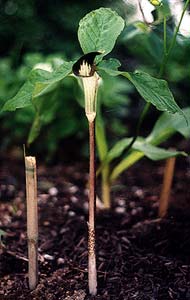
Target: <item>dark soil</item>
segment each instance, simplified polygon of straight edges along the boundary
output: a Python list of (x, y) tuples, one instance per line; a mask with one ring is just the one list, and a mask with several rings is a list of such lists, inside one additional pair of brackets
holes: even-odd
[(0, 266), (0, 299), (7, 300), (63, 300), (111, 299), (144, 300), (190, 299), (190, 165), (187, 158), (178, 158), (172, 190), (170, 206), (167, 217), (161, 220), (158, 217), (158, 201), (161, 187), (164, 162), (152, 163), (147, 160), (142, 161), (123, 174), (112, 190), (113, 205), (110, 211), (97, 211), (97, 256), (98, 278), (98, 294), (95, 298), (88, 296), (87, 277), (87, 210), (88, 202), (86, 186), (88, 167), (78, 164), (72, 166), (60, 165), (46, 168), (43, 164), (38, 167), (39, 191), (39, 283), (35, 291), (30, 292), (28, 288), (27, 271), (26, 208), (25, 204), (24, 167), (22, 161), (1, 161), (0, 176), (0, 220), (1, 230), (5, 231), (5, 235), (0, 231), (2, 240)]

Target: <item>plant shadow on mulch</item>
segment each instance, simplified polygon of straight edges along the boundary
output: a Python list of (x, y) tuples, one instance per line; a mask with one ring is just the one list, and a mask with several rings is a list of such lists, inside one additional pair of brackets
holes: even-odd
[(190, 299), (190, 203), (189, 187), (190, 175), (189, 162), (187, 158), (180, 158), (177, 164), (171, 196), (170, 208), (167, 217), (162, 220), (157, 218), (158, 202), (164, 166), (164, 162), (154, 164), (145, 160), (133, 167), (122, 176), (112, 190), (113, 205), (111, 211), (98, 211), (96, 227), (97, 243), (98, 294), (95, 298), (88, 296), (87, 255), (87, 219), (88, 201), (86, 183), (88, 177), (87, 167), (79, 164), (73, 166), (59, 165), (46, 168), (41, 164), (38, 169), (39, 213), (39, 283), (35, 291), (30, 292), (28, 288), (27, 273), (26, 209), (25, 205), (24, 166), (18, 161), (8, 166), (3, 164), (0, 172), (1, 196), (0, 212), (1, 216), (1, 229), (7, 233), (2, 236), (2, 243), (0, 265), (0, 274), (1, 280), (0, 299), (7, 300), (46, 300), (71, 300), (104, 299), (145, 300)]

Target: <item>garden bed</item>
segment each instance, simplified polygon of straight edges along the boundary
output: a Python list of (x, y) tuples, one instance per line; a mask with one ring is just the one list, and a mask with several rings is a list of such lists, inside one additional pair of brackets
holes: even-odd
[(178, 158), (171, 196), (170, 208), (167, 217), (161, 220), (157, 217), (158, 201), (161, 188), (164, 162), (154, 163), (144, 160), (134, 166), (121, 176), (120, 180), (113, 186), (112, 194), (113, 202), (112, 209), (108, 211), (97, 210), (97, 257), (98, 279), (98, 294), (95, 298), (88, 296), (87, 259), (87, 237), (88, 199), (86, 185), (88, 174), (88, 166), (84, 164), (76, 164), (71, 166), (59, 165), (48, 167), (38, 165), (39, 225), (39, 283), (35, 291), (30, 292), (28, 288), (27, 275), (27, 250), (24, 166), (23, 161), (14, 160), (7, 163), (2, 159), (0, 172), (1, 194), (0, 210), (1, 218), (1, 229), (6, 232), (1, 250), (0, 267), (0, 299), (7, 300), (44, 300), (59, 300), (64, 299), (69, 300), (106, 299), (145, 300), (190, 299), (190, 195), (189, 191), (190, 171), (188, 158)]

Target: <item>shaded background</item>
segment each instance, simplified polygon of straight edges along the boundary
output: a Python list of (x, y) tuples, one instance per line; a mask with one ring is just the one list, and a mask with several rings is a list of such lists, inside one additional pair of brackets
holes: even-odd
[[(154, 76), (158, 74), (163, 52), (163, 33), (161, 20), (156, 24), (148, 24), (141, 14), (141, 23), (138, 19), (135, 7), (128, 1), (63, 1), (59, 0), (39, 1), (9, 0), (11, 1), (0, 1), (0, 98), (0, 109), (6, 100), (14, 96), (26, 79), (29, 72), (37, 63), (59, 63), (60, 59), (68, 60), (77, 58), (82, 53), (77, 38), (77, 30), (80, 19), (91, 10), (104, 6), (113, 8), (126, 20), (127, 26), (119, 38), (115, 47), (110, 56), (118, 58), (121, 62), (123, 69), (129, 70), (142, 69)], [(71, 153), (78, 157), (85, 157), (88, 148), (86, 143), (88, 133), (86, 120), (81, 102), (82, 95), (75, 81), (67, 79), (60, 86), (55, 93), (49, 94), (44, 109), (47, 113), (43, 120), (43, 124), (39, 136), (33, 144), (30, 151), (39, 154), (42, 158), (50, 161), (56, 157), (64, 156), (66, 160)], [(102, 110), (109, 139), (110, 146), (121, 137), (128, 136), (134, 133), (135, 125), (145, 103), (127, 81), (121, 78), (113, 78), (107, 77), (104, 86), (100, 91), (99, 96), (102, 106)], [(189, 106), (189, 89), (190, 61), (189, 57), (190, 49), (190, 39), (181, 35), (173, 52), (166, 69), (165, 77), (168, 81), (178, 103), (182, 107)], [(22, 150), (22, 144), (26, 143), (27, 138), (34, 116), (34, 112), (32, 106), (24, 109), (0, 114), (0, 131), (1, 139), (0, 150), (3, 154), (8, 151), (16, 153)], [(159, 113), (152, 107), (140, 134), (147, 134), (151, 129)], [(174, 18), (168, 6), (168, 36), (171, 36), (174, 26)], [(155, 10), (151, 13), (153, 20), (159, 19)], [(80, 146), (76, 154), (75, 148), (76, 142)]]

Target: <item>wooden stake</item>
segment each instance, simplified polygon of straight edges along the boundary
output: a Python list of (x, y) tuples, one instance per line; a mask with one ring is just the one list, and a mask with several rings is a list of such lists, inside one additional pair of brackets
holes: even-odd
[(35, 157), (27, 156), (25, 156), (25, 162), (26, 184), (26, 188), (27, 210), (27, 226), (28, 248), (28, 255), (29, 263), (28, 268), (29, 286), (30, 290), (31, 290), (35, 289), (38, 283), (38, 222), (37, 199), (37, 186), (36, 165), (36, 161)]
[(172, 183), (173, 179), (175, 165), (176, 157), (171, 157), (166, 160), (166, 163), (164, 172), (162, 189), (159, 202), (159, 217), (163, 218), (166, 215), (168, 207), (170, 194), (171, 188)]
[(89, 120), (89, 136), (90, 156), (89, 177), (89, 210), (88, 237), (88, 273), (89, 293), (94, 296), (95, 296), (97, 292), (97, 276), (96, 263), (95, 242), (95, 214), (96, 204), (95, 206), (96, 201), (95, 180), (96, 176), (95, 165), (95, 121), (90, 122)]

